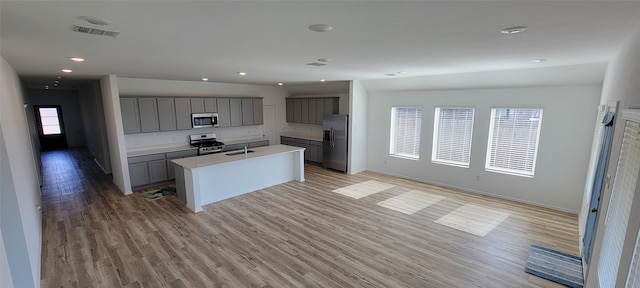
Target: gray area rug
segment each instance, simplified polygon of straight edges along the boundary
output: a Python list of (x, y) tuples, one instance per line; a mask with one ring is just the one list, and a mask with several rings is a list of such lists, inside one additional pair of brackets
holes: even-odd
[(525, 272), (537, 276), (569, 287), (582, 288), (584, 284), (583, 277), (582, 261), (580, 257), (564, 253), (536, 245), (531, 244), (529, 251), (529, 255), (525, 267)]

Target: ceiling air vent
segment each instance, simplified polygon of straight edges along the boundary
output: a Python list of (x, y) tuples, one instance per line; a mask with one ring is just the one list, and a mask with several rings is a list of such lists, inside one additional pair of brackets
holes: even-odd
[(324, 66), (328, 64), (316, 62), (311, 62), (313, 63), (308, 63), (305, 65), (314, 66)]
[(74, 25), (72, 29), (73, 31), (83, 33), (95, 35), (105, 36), (114, 37), (118, 36), (121, 32), (103, 30), (101, 29), (86, 27), (82, 26)]

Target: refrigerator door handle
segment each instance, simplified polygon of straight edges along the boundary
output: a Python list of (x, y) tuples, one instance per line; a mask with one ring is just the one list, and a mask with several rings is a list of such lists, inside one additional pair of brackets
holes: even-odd
[(334, 148), (335, 148), (335, 133), (333, 127), (331, 129), (331, 147)]

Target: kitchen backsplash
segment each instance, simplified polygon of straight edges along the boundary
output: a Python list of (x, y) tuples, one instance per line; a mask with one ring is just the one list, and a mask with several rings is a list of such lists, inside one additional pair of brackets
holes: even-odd
[(194, 134), (215, 133), (218, 139), (223, 140), (228, 139), (232, 140), (236, 138), (262, 137), (262, 125), (258, 126), (229, 127), (219, 128), (206, 128), (187, 130), (150, 133), (128, 134), (125, 135), (125, 140), (127, 149), (131, 148), (150, 147), (164, 147), (185, 145), (189, 144), (188, 136)]

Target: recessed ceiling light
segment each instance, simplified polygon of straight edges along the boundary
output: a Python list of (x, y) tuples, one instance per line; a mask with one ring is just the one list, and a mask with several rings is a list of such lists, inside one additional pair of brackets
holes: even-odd
[(237, 73), (241, 76), (245, 76), (248, 74), (245, 72), (239, 72)]
[(89, 23), (96, 25), (109, 25), (113, 23), (111, 20), (106, 19), (98, 17), (90, 16), (80, 16), (79, 19), (86, 21)]
[(62, 77), (60, 76), (55, 77), (58, 79), (62, 79)]
[(314, 24), (307, 27), (311, 30), (317, 32), (325, 32), (329, 31), (333, 29), (333, 27), (327, 24)]
[(534, 63), (541, 63), (547, 61), (547, 59), (535, 59), (531, 61)]
[(326, 80), (325, 79), (321, 79), (320, 82), (325, 82)]
[(505, 34), (515, 34), (523, 32), (529, 28), (526, 26), (515, 26), (513, 27), (506, 28), (500, 31), (500, 33)]
[(69, 73), (74, 72), (70, 69), (62, 69), (61, 71), (65, 73)]
[(285, 84), (281, 82), (280, 82), (276, 84), (279, 86), (283, 86)]
[(202, 78), (202, 81), (207, 81), (210, 79), (206, 78)]
[(45, 89), (49, 89), (49, 86), (47, 85), (45, 85)]
[(82, 62), (86, 60), (84, 58), (76, 57), (70, 57), (69, 59), (76, 62)]

